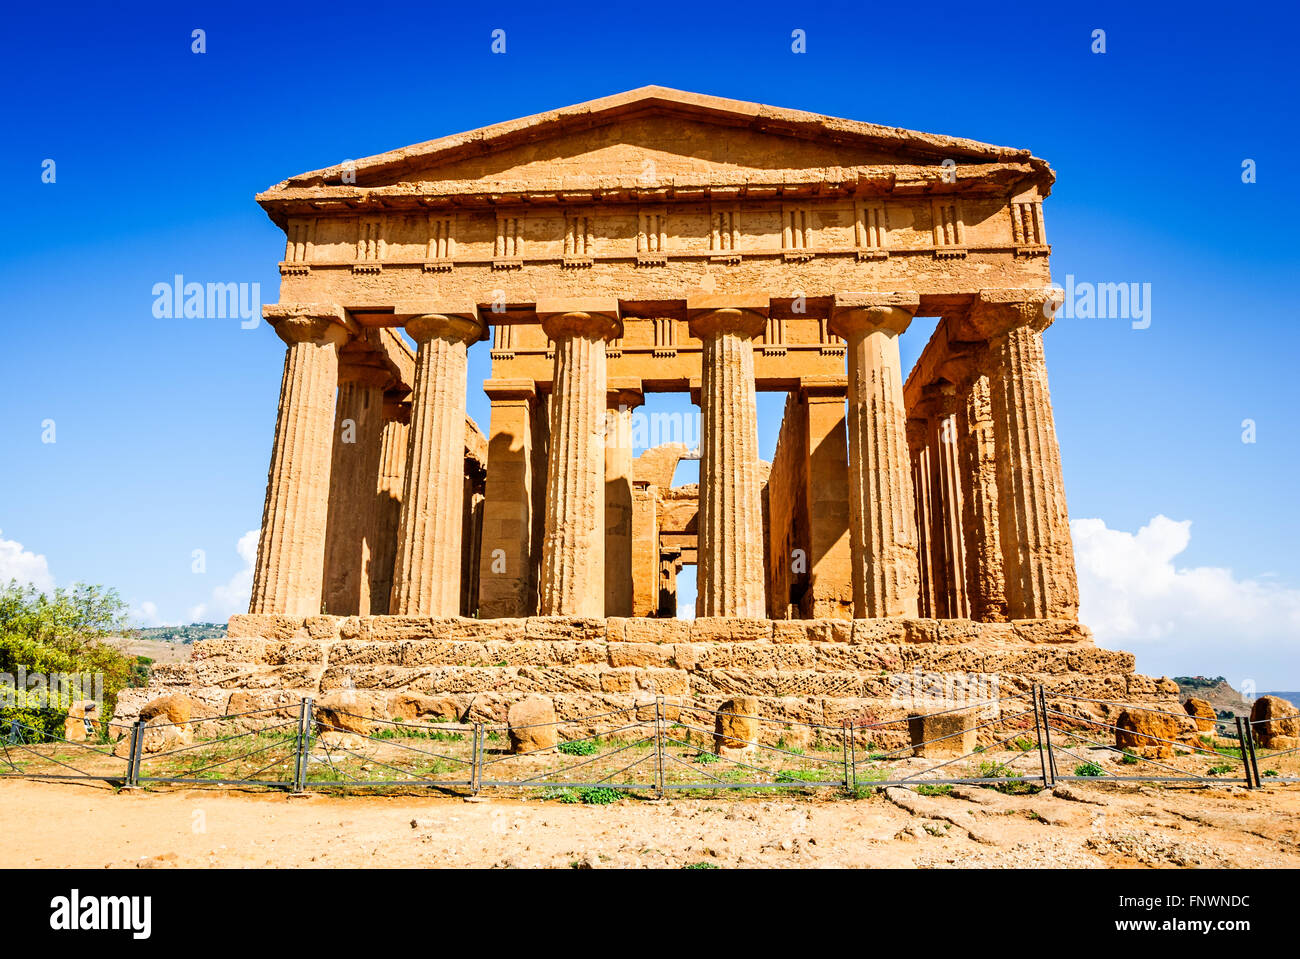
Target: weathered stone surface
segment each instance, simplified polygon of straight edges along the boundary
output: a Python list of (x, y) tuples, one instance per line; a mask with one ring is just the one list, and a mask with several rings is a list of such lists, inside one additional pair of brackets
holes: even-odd
[(558, 740), (558, 718), (552, 700), (542, 697), (532, 697), (511, 706), (507, 712), (511, 753), (531, 753), (554, 748)]
[(929, 710), (924, 714), (909, 714), (907, 719), (909, 736), (914, 756), (932, 758), (950, 758), (970, 754), (977, 746), (975, 726), (979, 723), (977, 711), (972, 709), (949, 711), (936, 710)]
[(1288, 701), (1276, 696), (1261, 696), (1254, 701), (1251, 710), (1251, 721), (1254, 736), (1262, 747), (1268, 749), (1289, 749), (1300, 746), (1300, 711)]
[(1194, 742), (1197, 732), (1197, 723), (1193, 718), (1173, 715), (1168, 712), (1142, 709), (1123, 709), (1115, 721), (1117, 747), (1129, 750), (1137, 755), (1155, 759), (1172, 757), (1183, 743)]
[(177, 694), (172, 694), (149, 701), (140, 711), (139, 718), (149, 722), (156, 719), (169, 723), (180, 724), (188, 724), (193, 719), (203, 719), (215, 716), (216, 712), (206, 704), (188, 696)]
[(1184, 704), (1185, 711), (1196, 720), (1197, 729), (1202, 732), (1210, 732), (1214, 730), (1217, 716), (1213, 707), (1208, 701), (1197, 697), (1191, 697)]
[(756, 696), (737, 696), (723, 702), (717, 707), (718, 713), (715, 723), (714, 750), (720, 758), (750, 761), (757, 750), (758, 734), (762, 719), (760, 702)]
[(323, 696), (314, 703), (313, 715), (318, 729), (324, 732), (338, 732), (368, 735), (376, 728), (374, 720), (387, 719), (377, 698), (345, 690)]
[(390, 718), (401, 720), (420, 720), (428, 722), (442, 720), (455, 720), (459, 718), (460, 710), (456, 700), (449, 696), (434, 697), (410, 692), (395, 694), (389, 701), (388, 712)]
[(100, 713), (100, 708), (98, 703), (92, 700), (86, 700), (72, 703), (69, 707), (64, 723), (64, 729), (63, 738), (73, 742), (83, 742), (87, 741), (86, 721), (94, 724), (99, 721)]

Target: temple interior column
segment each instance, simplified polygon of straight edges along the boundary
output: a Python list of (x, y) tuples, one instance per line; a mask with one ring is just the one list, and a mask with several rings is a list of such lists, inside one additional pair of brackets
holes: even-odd
[(1008, 617), (1001, 543), (999, 531), (996, 457), (989, 378), (979, 367), (977, 359), (968, 375), (962, 380), (957, 411), (960, 462), (963, 479), (963, 526), (966, 548), (968, 594), (971, 618), (983, 622), (1004, 622)]
[(375, 545), (370, 564), (370, 601), (372, 614), (385, 614), (390, 608), (393, 574), (395, 565), (411, 413), (410, 403), (402, 402), (400, 394), (390, 393), (384, 397), (380, 460), (375, 495)]
[(944, 381), (933, 386), (934, 414), (930, 421), (932, 430), (932, 499), (937, 520), (936, 545), (942, 549), (943, 569), (939, 604), (942, 618), (969, 618), (969, 608), (966, 589), (965, 550), (962, 526), (962, 489), (956, 411), (956, 392), (953, 384)]
[(908, 327), (920, 301), (915, 294), (866, 295), (836, 294), (830, 328), (848, 341), (848, 440), (850, 530), (855, 617), (917, 616), (919, 583), (916, 529), (898, 337)]
[(334, 430), (324, 572), (324, 610), (331, 615), (371, 615), (371, 567), (376, 551), (377, 522), (375, 488), (380, 469), (382, 447), (384, 390), (393, 379), (391, 371), (365, 356), (347, 356), (340, 366)]
[(480, 617), (523, 617), (535, 614), (535, 586), (532, 575), (534, 491), (535, 475), (533, 454), (537, 393), (532, 379), (490, 379), (483, 385), (491, 404), (488, 444), (488, 470), (483, 511), (478, 600)]
[(633, 564), (633, 482), (632, 411), (643, 403), (643, 395), (638, 388), (611, 388), (607, 394), (608, 407), (605, 438), (605, 616), (632, 616), (634, 605)]
[(406, 330), (418, 344), (407, 459), (390, 609), (393, 614), (455, 617), (460, 611), (467, 371), (467, 344), (482, 337), (484, 326), (472, 304), (441, 307), (406, 321)]
[(808, 612), (812, 618), (853, 618), (855, 607), (852, 573), (850, 472), (846, 420), (845, 389), (839, 384), (816, 384), (806, 377), (801, 385), (801, 409), (805, 412), (807, 433), (806, 490), (810, 554), (807, 567), (809, 576)]
[(330, 483), (330, 468), (339, 349), (349, 338), (345, 315), (340, 307), (278, 305), (265, 307), (264, 316), (287, 345), (268, 482), (249, 609), (250, 613), (274, 613), (292, 616), (313, 616), (321, 613), (325, 542)]
[(605, 343), (623, 332), (616, 299), (576, 298), (563, 300), (541, 300), (537, 305), (537, 316), (555, 348), (546, 499), (547, 506), (540, 591), (541, 615), (603, 617), (605, 601), (605, 549), (604, 534), (605, 454), (604, 431), (607, 396)]
[(1078, 619), (1078, 589), (1059, 452), (1050, 398), (1041, 332), (1050, 322), (1053, 309), (1041, 291), (982, 291), (972, 309), (972, 324), (989, 338), (991, 408), (995, 434), (999, 520), (1010, 618)]
[(764, 537), (762, 502), (763, 477), (758, 455), (757, 422), (752, 339), (765, 330), (769, 299), (766, 295), (732, 295), (690, 296), (687, 306), (690, 332), (704, 343), (700, 400), (702, 419), (699, 526), (699, 558), (697, 576), (697, 615), (762, 618), (766, 615)]
[(911, 462), (911, 472), (916, 518), (919, 585), (918, 594), (918, 615), (928, 618), (938, 618), (938, 605), (934, 556), (933, 527), (934, 521), (931, 497), (931, 457), (929, 421), (922, 410), (912, 410), (905, 422)]

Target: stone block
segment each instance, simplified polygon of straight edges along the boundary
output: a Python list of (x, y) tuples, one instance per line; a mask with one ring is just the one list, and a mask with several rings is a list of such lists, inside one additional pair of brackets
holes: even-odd
[(1276, 696), (1261, 696), (1253, 702), (1250, 716), (1253, 734), (1260, 746), (1267, 749), (1290, 749), (1300, 744), (1300, 711), (1288, 701)]
[(1198, 731), (1207, 733), (1212, 732), (1215, 728), (1217, 716), (1213, 707), (1208, 701), (1197, 697), (1190, 697), (1184, 704), (1184, 710), (1195, 720)]
[(509, 707), (507, 717), (509, 731), (510, 753), (533, 753), (554, 748), (558, 740), (558, 719), (553, 702), (547, 697), (530, 697)]
[(975, 725), (978, 725), (977, 710), (968, 709), (950, 712), (936, 710), (931, 714), (910, 713), (907, 718), (908, 731), (913, 757), (938, 758), (952, 758), (969, 754), (976, 748), (977, 742)]
[(757, 746), (761, 721), (761, 706), (756, 696), (737, 696), (723, 702), (718, 706), (715, 718), (714, 751), (721, 758), (752, 762)]
[(304, 618), (269, 614), (240, 614), (229, 617), (226, 635), (228, 639), (245, 638), (286, 639), (307, 635)]
[(525, 624), (525, 636), (526, 640), (551, 641), (604, 641), (606, 637), (605, 619), (585, 617), (530, 617)]

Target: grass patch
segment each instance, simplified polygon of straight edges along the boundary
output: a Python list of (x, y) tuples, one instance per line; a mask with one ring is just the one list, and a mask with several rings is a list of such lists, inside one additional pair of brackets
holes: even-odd
[(704, 861), (698, 861), (686, 865), (681, 868), (691, 870), (716, 869), (720, 868), (716, 864)]
[(591, 787), (582, 789), (578, 793), (578, 798), (583, 804), (596, 805), (606, 805), (619, 801), (622, 797), (620, 791), (609, 787)]
[(933, 785), (929, 784), (921, 784), (916, 786), (915, 790), (918, 795), (929, 796), (944, 796), (951, 795), (954, 787), (950, 784)]
[(596, 741), (589, 739), (569, 741), (558, 744), (557, 749), (562, 754), (574, 756), (587, 756), (598, 752), (599, 746)]

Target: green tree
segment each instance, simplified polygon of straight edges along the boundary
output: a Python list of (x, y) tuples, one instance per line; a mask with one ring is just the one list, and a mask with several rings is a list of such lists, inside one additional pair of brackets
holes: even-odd
[[(87, 673), (103, 675), (104, 714), (111, 714), (118, 691), (131, 684), (138, 667), (136, 660), (102, 640), (121, 631), (127, 626), (126, 607), (116, 590), (88, 584), (78, 584), (46, 594), (32, 586), (12, 580), (0, 589), (0, 671), (16, 678), (20, 667), (30, 674), (64, 674)], [(66, 711), (49, 704), (29, 702), (23, 689), (18, 689), (13, 706), (0, 707), (0, 721), (7, 730), (10, 718), (58, 735)]]

